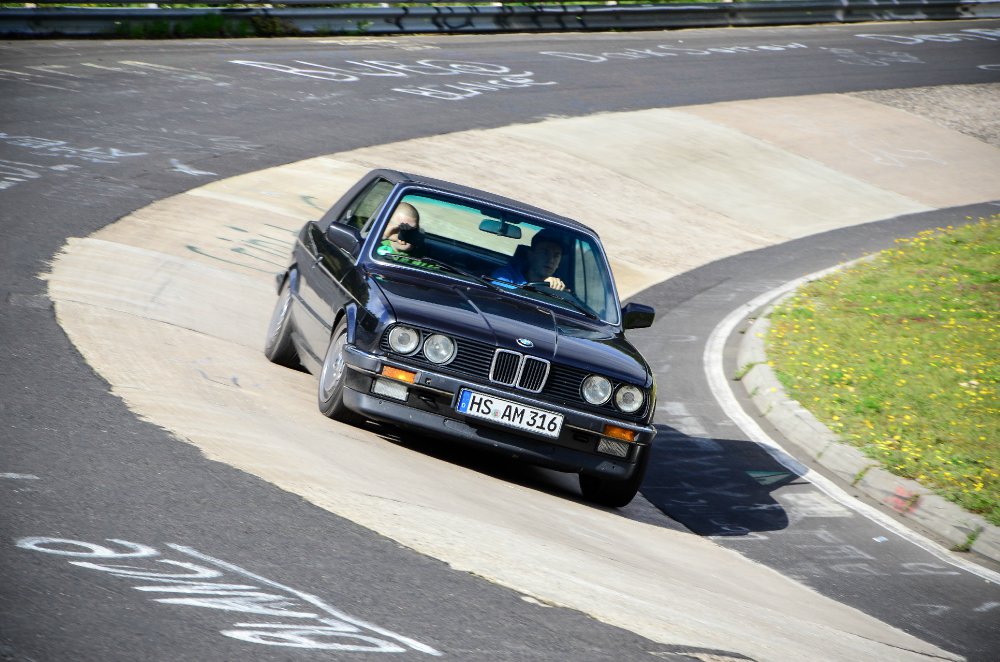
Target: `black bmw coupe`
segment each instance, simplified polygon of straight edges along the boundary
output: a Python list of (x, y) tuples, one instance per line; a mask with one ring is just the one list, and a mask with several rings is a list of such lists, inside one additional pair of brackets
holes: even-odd
[(278, 298), (267, 333), (265, 355), (273, 362), (292, 367), (303, 366), (318, 377), (318, 407), (325, 415), (343, 422), (379, 421), (471, 444), (552, 469), (577, 473), (584, 498), (616, 508), (631, 502), (643, 480), (654, 435), (655, 383), (647, 362), (625, 337), (624, 330), (651, 326), (655, 311), (638, 303), (621, 306), (601, 242), (593, 231), (578, 222), (499, 196), (434, 179), (388, 170), (375, 170), (367, 174), (317, 222), (308, 222), (299, 232), (289, 268), (278, 276)]

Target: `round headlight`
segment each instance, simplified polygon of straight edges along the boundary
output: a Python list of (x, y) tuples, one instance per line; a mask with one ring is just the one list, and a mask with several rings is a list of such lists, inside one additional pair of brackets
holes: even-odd
[(449, 362), (455, 355), (456, 350), (455, 343), (449, 338), (440, 334), (433, 334), (424, 341), (423, 352), (427, 359), (435, 363), (441, 364)]
[(419, 345), (420, 337), (420, 333), (416, 330), (409, 327), (401, 326), (395, 326), (389, 333), (389, 344), (393, 351), (402, 354), (409, 354), (415, 351)]
[(585, 400), (589, 403), (595, 405), (600, 405), (605, 403), (610, 399), (612, 391), (612, 387), (611, 383), (607, 378), (596, 375), (590, 375), (584, 380), (582, 388), (582, 393)]
[(629, 413), (635, 412), (642, 406), (644, 398), (643, 393), (638, 387), (627, 385), (618, 389), (615, 398), (615, 402), (618, 408), (624, 412)]

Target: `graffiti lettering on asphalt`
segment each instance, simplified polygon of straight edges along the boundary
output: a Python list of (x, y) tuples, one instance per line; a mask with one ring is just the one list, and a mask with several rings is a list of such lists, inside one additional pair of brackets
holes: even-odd
[(119, 163), (122, 158), (144, 156), (146, 152), (135, 152), (106, 147), (77, 147), (63, 141), (31, 136), (15, 136), (0, 131), (0, 141), (13, 146), (22, 147), (41, 155), (50, 155), (65, 158), (82, 160), (94, 163)]
[(41, 178), (45, 172), (51, 172), (64, 173), (79, 167), (71, 164), (63, 164), (48, 166), (0, 159), (0, 191), (10, 188), (24, 182)]
[(133, 583), (132, 589), (152, 596), (157, 603), (205, 608), (240, 615), (239, 619), (257, 617), (253, 622), (236, 622), (219, 632), (225, 636), (254, 644), (346, 652), (393, 653), (412, 651), (438, 656), (440, 652), (429, 646), (344, 613), (315, 595), (281, 584), (226, 561), (209, 556), (187, 546), (169, 543), (164, 546), (170, 550), (162, 553), (152, 546), (110, 538), (103, 544), (49, 537), (26, 537), (15, 541), (19, 548), (68, 558), (71, 565), (107, 574)]
[[(45, 174), (58, 173), (66, 174), (92, 164), (101, 167), (122, 163), (126, 160), (149, 155), (153, 151), (169, 150), (194, 151), (201, 158), (207, 154), (217, 155), (221, 151), (249, 151), (259, 149), (259, 145), (231, 136), (202, 135), (186, 129), (170, 131), (164, 128), (136, 127), (139, 134), (131, 139), (129, 148), (72, 145), (68, 141), (29, 135), (14, 135), (0, 131), (0, 143), (29, 151), (33, 160), (52, 157), (65, 161), (85, 162), (81, 164), (62, 163), (44, 165), (17, 160), (0, 159), (0, 192), (27, 181), (41, 179)], [(170, 171), (193, 176), (216, 176), (216, 173), (198, 169), (175, 158), (169, 159)], [(103, 176), (99, 190), (89, 189), (80, 196), (79, 204), (87, 204), (92, 197), (113, 190), (123, 191), (109, 178)], [(114, 140), (111, 129), (96, 127), (88, 130), (88, 134), (97, 139)], [(68, 192), (67, 184), (61, 184), (56, 192)], [(41, 195), (51, 195), (50, 191)]]
[(860, 38), (886, 42), (903, 45), (915, 45), (929, 43), (953, 43), (982, 40), (987, 41), (1000, 41), (1000, 29), (980, 28), (966, 29), (955, 32), (913, 35), (909, 36), (886, 34), (857, 34), (856, 37)]
[(485, 81), (450, 83), (436, 86), (404, 87), (393, 88), (393, 91), (444, 100), (459, 100), (476, 96), (484, 93), (501, 90), (553, 85), (558, 84), (554, 82), (537, 82), (530, 78), (519, 76), (509, 76)]
[[(627, 48), (612, 52), (542, 51), (539, 55), (594, 64), (625, 60), (651, 60), (667, 58), (744, 55), (809, 50), (810, 46), (796, 42), (755, 45), (743, 45), (697, 48), (668, 44), (663, 44), (642, 48)], [(1000, 41), (1000, 29), (979, 28), (947, 33), (906, 36), (887, 34), (856, 34), (857, 38), (903, 45), (914, 45), (932, 42), (943, 43), (954, 43), (972, 41)], [(911, 54), (898, 51), (858, 51), (848, 48), (835, 48), (819, 47), (819, 50), (826, 51), (836, 56), (836, 61), (844, 64), (882, 67), (897, 64), (923, 64), (923, 60)]]
[(200, 170), (185, 164), (176, 159), (169, 160), (173, 170), (174, 171), (194, 176), (215, 176), (218, 174), (213, 172)]
[(923, 64), (923, 60), (911, 54), (898, 51), (875, 51), (861, 52), (847, 48), (823, 48), (836, 56), (836, 62), (850, 65), (883, 67), (898, 63)]
[(577, 52), (545, 51), (538, 53), (542, 55), (591, 63), (601, 63), (613, 60), (634, 60), (688, 56), (732, 55), (765, 52), (778, 52), (790, 50), (809, 49), (807, 45), (797, 43), (764, 45), (697, 48), (690, 48), (668, 45), (659, 45), (648, 48), (629, 48), (614, 52), (602, 52), (598, 54)]
[(366, 78), (378, 77), (396, 79), (409, 79), (423, 77), (447, 77), (462, 76), (472, 79), (428, 86), (414, 86), (392, 87), (391, 91), (436, 99), (454, 101), (481, 95), (485, 93), (539, 86), (557, 85), (554, 81), (543, 82), (535, 81), (531, 71), (516, 72), (503, 65), (487, 63), (430, 59), (422, 59), (410, 63), (376, 60), (348, 60), (335, 66), (300, 60), (296, 60), (291, 64), (245, 60), (230, 60), (232, 64), (254, 67), (294, 76), (298, 76), (336, 83), (354, 83)]

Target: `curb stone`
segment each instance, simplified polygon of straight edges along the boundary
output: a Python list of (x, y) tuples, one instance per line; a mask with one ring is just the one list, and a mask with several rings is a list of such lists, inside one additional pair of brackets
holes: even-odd
[(1000, 528), (978, 515), (968, 512), (912, 480), (896, 476), (881, 468), (876, 461), (866, 456), (858, 449), (844, 442), (797, 401), (790, 398), (767, 362), (764, 340), (770, 327), (770, 313), (774, 307), (794, 291), (767, 305), (745, 331), (739, 345), (737, 364), (744, 373), (740, 379), (761, 415), (813, 460), (845, 482), (906, 519), (912, 520), (938, 535), (954, 548), (964, 548), (971, 536), (976, 536), (970, 552), (1000, 563)]

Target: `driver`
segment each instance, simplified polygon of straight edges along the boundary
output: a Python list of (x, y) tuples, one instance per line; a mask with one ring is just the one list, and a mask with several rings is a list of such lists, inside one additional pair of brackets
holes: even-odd
[(551, 229), (543, 229), (534, 235), (524, 260), (513, 259), (506, 265), (493, 272), (492, 277), (496, 279), (510, 282), (516, 285), (522, 285), (526, 283), (543, 283), (555, 290), (561, 291), (566, 289), (564, 282), (553, 274), (559, 266), (562, 256), (562, 248), (561, 233)]

